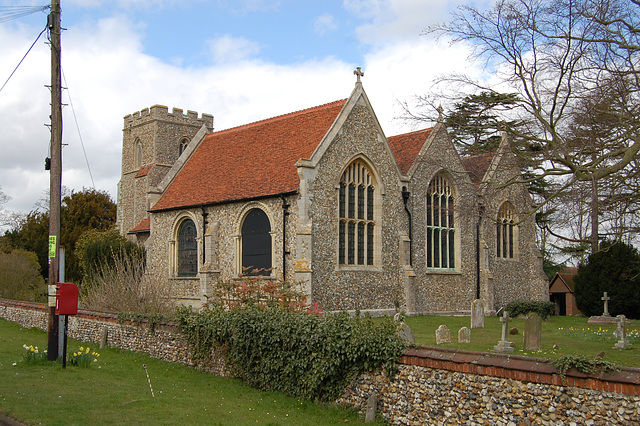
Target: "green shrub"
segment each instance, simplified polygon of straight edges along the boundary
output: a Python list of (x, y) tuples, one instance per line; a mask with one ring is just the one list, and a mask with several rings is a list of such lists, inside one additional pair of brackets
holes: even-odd
[(243, 309), (225, 310), (218, 308), (205, 308), (199, 314), (183, 306), (177, 310), (177, 317), (183, 334), (192, 347), (196, 358), (207, 358), (213, 347), (224, 348), (228, 364), (234, 375), (257, 389), (282, 391), (293, 396), (325, 401), (335, 400), (360, 373), (382, 367), (390, 373), (395, 372), (396, 363), (406, 344), (396, 333), (396, 325), (391, 318), (382, 322), (373, 322), (371, 318), (351, 317), (346, 313), (326, 315), (313, 315), (276, 308), (259, 309), (253, 305)]
[(612, 244), (608, 242), (603, 242), (600, 251), (589, 256), (587, 263), (579, 267), (578, 272), (574, 279), (575, 286), (574, 290), (577, 306), (585, 316), (601, 315), (603, 311), (602, 293), (607, 292), (610, 299), (608, 306), (610, 314), (615, 315), (625, 314), (628, 318), (640, 318), (640, 254), (633, 246), (619, 242)]
[(554, 314), (555, 306), (553, 302), (541, 301), (515, 301), (510, 303), (509, 303), (505, 309), (511, 317), (516, 317), (519, 315), (526, 315), (532, 312), (538, 313), (542, 319), (547, 319)]

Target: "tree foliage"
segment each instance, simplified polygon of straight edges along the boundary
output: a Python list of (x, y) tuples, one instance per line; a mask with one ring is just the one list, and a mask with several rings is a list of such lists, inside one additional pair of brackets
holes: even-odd
[[(545, 208), (555, 197), (571, 193), (581, 186), (598, 186), (586, 200), (594, 200), (586, 211), (590, 216), (587, 222), (591, 229), (583, 235), (569, 235), (575, 244), (586, 242), (596, 251), (599, 231), (596, 225), (608, 227), (606, 233), (609, 238), (619, 238), (625, 233), (635, 232), (638, 201), (638, 154), (640, 146), (640, 7), (637, 0), (500, 0), (489, 10), (481, 10), (473, 6), (461, 6), (450, 22), (428, 28), (426, 32), (468, 45), (472, 52), (471, 59), (477, 61), (492, 77), (486, 82), (461, 74), (448, 75), (438, 82), (449, 91), (434, 94), (441, 99), (452, 99), (458, 108), (470, 97), (500, 91), (514, 95), (510, 109), (497, 110), (497, 114), (485, 115), (488, 123), (479, 122), (481, 128), (489, 126), (504, 129), (516, 139), (525, 139), (538, 148), (539, 160), (524, 181), (552, 178), (555, 186), (542, 204)], [(565, 236), (562, 229), (552, 230), (553, 220), (547, 225), (557, 238)], [(430, 113), (415, 113), (412, 118), (430, 118)], [(434, 105), (429, 96), (422, 97), (423, 105)]]
[(40, 274), (38, 261), (35, 253), (26, 251), (21, 249), (17, 249), (6, 252), (0, 250), (0, 298), (41, 302), (45, 300), (46, 287), (43, 279)]
[[(106, 192), (88, 189), (78, 192), (72, 192), (63, 198), (61, 206), (61, 226), (60, 245), (65, 247), (65, 279), (70, 282), (80, 283), (82, 279), (82, 271), (75, 250), (78, 239), (84, 232), (91, 229), (104, 230), (110, 229), (115, 225), (116, 215), (116, 206)], [(34, 210), (21, 220), (16, 228), (5, 233), (9, 244), (15, 248), (19, 248), (34, 252), (37, 254), (42, 276), (48, 278), (48, 253), (49, 213)]]
[(578, 308), (587, 316), (601, 315), (603, 311), (603, 293), (607, 292), (610, 298), (609, 305), (609, 312), (613, 315), (623, 314), (630, 318), (640, 318), (640, 253), (632, 246), (619, 241), (613, 244), (604, 242), (600, 251), (590, 255), (586, 264), (580, 266), (574, 280), (575, 285), (574, 292)]

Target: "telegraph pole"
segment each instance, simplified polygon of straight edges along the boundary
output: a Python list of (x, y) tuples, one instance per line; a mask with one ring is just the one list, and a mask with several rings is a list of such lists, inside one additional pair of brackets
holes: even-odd
[(51, 12), (48, 16), (48, 27), (50, 36), (51, 52), (51, 156), (50, 179), (50, 195), (49, 250), (49, 306), (48, 329), (48, 360), (53, 361), (58, 359), (58, 322), (55, 312), (55, 296), (53, 306), (51, 306), (51, 293), (55, 294), (55, 288), (58, 280), (59, 264), (60, 223), (61, 187), (62, 164), (61, 157), (62, 134), (61, 69), (61, 15), (60, 0), (51, 0)]

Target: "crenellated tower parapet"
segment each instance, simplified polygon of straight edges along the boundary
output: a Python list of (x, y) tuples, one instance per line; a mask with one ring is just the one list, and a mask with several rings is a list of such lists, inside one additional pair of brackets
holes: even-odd
[(170, 113), (168, 106), (154, 105), (124, 117), (121, 172), (118, 197), (118, 226), (121, 233), (125, 235), (147, 217), (152, 192), (157, 197), (157, 185), (171, 168), (199, 130), (205, 125), (207, 132), (213, 132), (213, 115), (204, 113), (200, 115), (195, 111), (173, 108)]

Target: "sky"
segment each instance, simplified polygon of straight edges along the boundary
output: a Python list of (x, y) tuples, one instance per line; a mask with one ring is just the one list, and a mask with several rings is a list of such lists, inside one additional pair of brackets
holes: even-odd
[[(411, 102), (414, 96), (427, 93), (437, 76), (470, 68), (465, 47), (422, 34), (426, 26), (445, 21), (462, 0), (150, 0), (62, 0), (62, 41), (63, 101), (63, 186), (77, 192), (89, 187), (108, 192), (117, 202), (117, 184), (120, 179), (123, 117), (156, 104), (212, 114), (216, 131), (349, 97), (357, 78), (352, 74), (357, 66), (364, 70), (363, 85), (387, 137), (428, 126), (424, 123), (410, 123), (397, 119), (402, 113), (398, 102)], [(50, 55), (45, 32), (0, 92), (0, 190), (12, 199), (0, 207), (6, 212), (30, 212), (49, 189), (49, 172), (43, 169), (49, 151), (50, 79)], [(0, 23), (0, 86), (5, 83), (45, 25), (48, 11)], [(0, 1), (0, 6), (34, 6), (38, 1)]]

